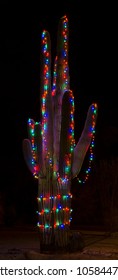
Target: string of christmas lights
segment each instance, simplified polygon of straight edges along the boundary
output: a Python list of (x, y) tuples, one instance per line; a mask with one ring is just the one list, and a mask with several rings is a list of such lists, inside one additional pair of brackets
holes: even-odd
[(92, 109), (93, 113), (92, 118), (92, 126), (90, 128), (90, 132), (92, 139), (91, 137), (91, 141), (89, 149), (90, 153), (89, 155), (88, 166), (84, 172), (85, 176), (84, 174), (84, 178), (83, 180), (77, 177), (78, 182), (81, 184), (85, 184), (89, 177), (91, 170), (92, 166), (92, 162), (94, 158), (94, 152), (93, 152), (95, 144), (95, 116), (97, 112), (97, 104), (93, 104)]
[[(31, 119), (28, 120), (29, 138), (31, 140), (25, 139), (25, 145), (26, 151), (25, 160), (27, 157), (31, 164), (31, 168), (30, 169), (36, 179), (38, 177), (38, 195), (37, 199), (38, 205), (38, 209), (37, 213), (38, 217), (38, 221), (37, 225), (42, 235), (42, 240), (45, 245), (55, 242), (55, 244), (62, 247), (68, 244), (69, 229), (72, 218), (72, 210), (71, 206), (72, 194), (70, 193), (71, 185), (71, 179), (79, 173), (87, 150), (90, 148), (90, 153), (88, 167), (85, 171), (85, 179), (81, 180), (77, 177), (79, 183), (85, 183), (88, 179), (91, 170), (91, 166), (93, 159), (93, 153), (95, 138), (95, 130), (97, 106), (96, 104), (91, 105), (87, 117), (87, 121), (79, 142), (75, 146), (74, 131), (74, 98), (73, 93), (70, 89), (70, 82), (68, 60), (68, 18), (65, 16), (60, 20), (58, 32), (57, 49), (57, 54), (54, 61), (53, 78), (51, 82), (51, 52), (50, 37), (48, 32), (44, 30), (42, 33), (41, 42), (42, 46), (41, 53), (41, 78), (40, 82), (41, 110), (41, 122), (38, 123)], [(28, 156), (28, 150), (30, 154)]]

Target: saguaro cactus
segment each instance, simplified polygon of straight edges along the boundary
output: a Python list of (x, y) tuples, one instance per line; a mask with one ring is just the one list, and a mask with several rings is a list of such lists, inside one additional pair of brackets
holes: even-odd
[(71, 200), (72, 196), (70, 192), (71, 180), (79, 174), (87, 151), (91, 144), (94, 138), (97, 110), (97, 104), (91, 104), (88, 110), (86, 121), (82, 134), (76, 146), (74, 136), (74, 98), (73, 93), (70, 89), (70, 82), (68, 60), (68, 20), (66, 15), (59, 20), (57, 43), (57, 55), (54, 62), (53, 79), (51, 81), (51, 55), (50, 36), (48, 32), (44, 30), (42, 33), (41, 68), (40, 90), (41, 102), (41, 122), (36, 122), (32, 119), (28, 119), (28, 127), (29, 139), (23, 139), (23, 150), (25, 159), (29, 169), (38, 180), (38, 212), (38, 224), (41, 242), (45, 246), (53, 244), (56, 247), (64, 247), (68, 245), (69, 239), (69, 234), (71, 218)]

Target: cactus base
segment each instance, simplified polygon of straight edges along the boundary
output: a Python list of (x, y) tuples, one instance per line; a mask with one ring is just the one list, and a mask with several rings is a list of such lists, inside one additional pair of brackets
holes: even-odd
[(81, 251), (84, 249), (85, 245), (84, 239), (81, 233), (77, 232), (74, 232), (70, 230), (69, 232), (68, 239), (68, 240), (65, 246), (61, 246), (57, 244), (55, 244), (55, 240), (53, 240), (53, 242), (49, 244), (45, 244), (45, 242), (43, 243), (41, 239), (40, 241), (40, 253), (43, 254), (55, 254), (53, 253), (57, 254), (70, 253)]

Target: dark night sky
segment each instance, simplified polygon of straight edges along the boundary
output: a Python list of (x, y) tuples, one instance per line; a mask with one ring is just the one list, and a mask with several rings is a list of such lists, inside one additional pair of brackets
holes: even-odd
[(108, 156), (114, 156), (118, 155), (116, 148), (118, 143), (117, 108), (117, 86), (116, 73), (117, 69), (116, 54), (116, 40), (117, 36), (115, 11), (116, 9), (113, 4), (103, 3), (103, 1), (87, 3), (83, 1), (70, 1), (72, 4), (67, 4), (64, 0), (62, 5), (55, 1), (55, 6), (45, 4), (45, 9), (39, 5), (32, 4), (32, 7), (12, 6), (3, 9), (3, 19), (1, 20), (0, 39), (0, 57), (1, 79), (0, 87), (1, 107), (1, 154), (2, 176), (4, 184), (1, 184), (1, 191), (7, 190), (9, 196), (15, 199), (19, 193), (20, 199), (19, 205), (27, 199), (27, 190), (31, 201), (31, 193), (34, 198), (37, 191), (37, 183), (33, 195), (32, 190), (33, 179), (24, 162), (22, 151), (22, 140), (27, 137), (27, 121), (30, 116), (39, 122), (39, 114), (40, 108), (39, 100), (40, 98), (39, 93), (40, 83), (39, 85), (40, 65), (39, 59), (40, 55), (40, 42), (42, 29), (46, 29), (50, 32), (52, 48), (52, 61), (55, 55), (57, 28), (58, 22), (61, 17), (66, 14), (69, 20), (69, 56), (70, 78), (71, 89), (73, 90), (75, 98), (75, 136), (78, 141), (84, 122), (88, 107), (93, 102), (97, 102), (99, 110), (98, 112), (97, 133), (96, 139), (99, 157), (102, 157), (102, 152)]

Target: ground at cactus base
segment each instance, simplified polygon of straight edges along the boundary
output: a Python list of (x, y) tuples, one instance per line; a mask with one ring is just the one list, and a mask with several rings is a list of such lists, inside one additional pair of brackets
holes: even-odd
[(39, 249), (40, 245), (39, 235), (37, 230), (38, 229), (32, 226), (22, 227), (2, 227), (1, 225), (0, 232), (0, 259), (3, 260), (27, 259), (31, 260), (36, 259), (65, 259), (67, 260), (72, 259), (85, 260), (83, 259), (90, 260), (108, 260), (113, 259), (118, 261), (118, 232), (111, 233), (102, 231), (88, 230), (84, 230), (78, 231), (82, 236), (85, 244), (83, 250), (72, 253), (57, 254), (56, 252), (52, 254), (41, 254)]

